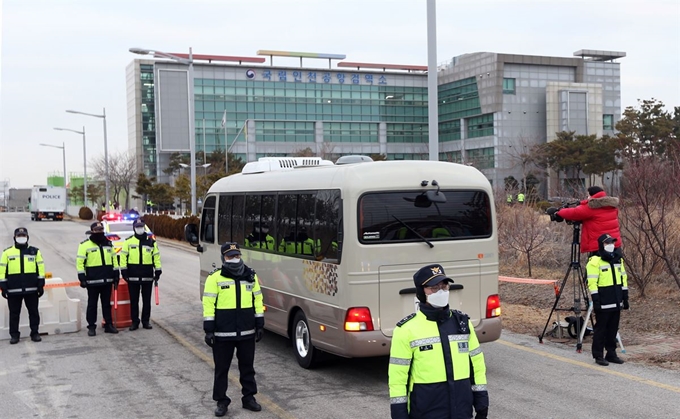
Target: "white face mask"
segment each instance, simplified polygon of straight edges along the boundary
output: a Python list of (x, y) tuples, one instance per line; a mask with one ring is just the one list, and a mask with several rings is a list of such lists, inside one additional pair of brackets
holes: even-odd
[(427, 296), (427, 300), (429, 304), (436, 308), (441, 308), (446, 306), (449, 302), (449, 290), (440, 290), (435, 293)]
[(139, 235), (143, 235), (145, 233), (145, 229), (143, 227), (139, 228), (139, 227), (134, 229), (135, 233), (135, 234)]
[(605, 244), (604, 246), (604, 250), (607, 252), (611, 253), (614, 252), (615, 246), (614, 244)]
[(240, 263), (241, 261), (241, 259), (239, 258), (234, 258), (230, 259), (226, 259), (225, 258), (224, 263), (230, 264), (228, 263)]
[(16, 243), (22, 245), (27, 243), (28, 239), (27, 237), (16, 237), (15, 239)]

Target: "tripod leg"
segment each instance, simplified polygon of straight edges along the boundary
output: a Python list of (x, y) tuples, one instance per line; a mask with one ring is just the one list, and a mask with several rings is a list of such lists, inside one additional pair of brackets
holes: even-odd
[[(552, 308), (548, 316), (546, 323), (542, 332), (538, 337), (539, 339), (539, 343), (543, 343), (543, 337), (544, 337), (552, 316), (556, 309), (569, 276), (571, 269), (571, 265), (567, 271), (561, 283)], [(558, 326), (559, 328), (559, 323)]]
[(593, 311), (593, 306), (592, 302), (588, 302), (588, 308), (585, 319), (583, 327), (579, 336), (581, 337), (579, 339), (582, 343), (587, 327), (589, 317), (591, 320), (591, 326), (595, 327), (594, 326), (594, 323), (592, 321), (591, 315)]
[(616, 338), (619, 345), (621, 349), (621, 352), (625, 354), (626, 352), (625, 348), (624, 347), (621, 339), (620, 334), (621, 333), (617, 332)]

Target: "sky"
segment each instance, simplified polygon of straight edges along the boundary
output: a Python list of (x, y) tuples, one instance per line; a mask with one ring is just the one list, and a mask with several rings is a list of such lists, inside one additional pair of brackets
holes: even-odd
[[(102, 119), (66, 113), (67, 108), (100, 115), (106, 108), (109, 155), (128, 150), (125, 68), (136, 56), (127, 51), (133, 47), (169, 52), (187, 52), (191, 46), (196, 54), (256, 56), (257, 49), (346, 54), (348, 61), (427, 65), (427, 0), (297, 0), (293, 2), (271, 0), (0, 0), (0, 180), (9, 180), (12, 187), (22, 188), (45, 183), (49, 173), (62, 171), (62, 150), (38, 145), (42, 144), (65, 145), (67, 172), (83, 172), (82, 135), (52, 129), (56, 127), (86, 131), (88, 162), (104, 154)], [(628, 55), (617, 61), (621, 63), (622, 108), (636, 105), (638, 99), (658, 98), (670, 108), (680, 105), (680, 0), (565, 0), (512, 1), (508, 0), (437, 0), (437, 63), (442, 63), (458, 55), (480, 51), (517, 54), (569, 57), (579, 49), (623, 51)], [(327, 60), (305, 60), (305, 67), (325, 67)], [(276, 65), (299, 65), (297, 59), (276, 58)]]

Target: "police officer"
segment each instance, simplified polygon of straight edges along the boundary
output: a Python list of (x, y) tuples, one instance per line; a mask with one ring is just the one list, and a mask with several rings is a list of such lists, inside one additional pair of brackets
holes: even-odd
[(472, 419), (473, 406), (478, 419), (487, 419), (489, 400), (488, 399), (485, 361), (473, 326), (468, 316), (460, 311), (449, 309), (449, 284), (454, 281), (447, 277), (441, 265), (433, 264), (419, 269), (414, 275), (417, 297), (420, 302), (418, 311), (400, 320), (393, 332), (388, 373), (391, 419), (425, 418), (430, 419)]
[(120, 261), (121, 275), (128, 282), (130, 298), (132, 326), (128, 330), (133, 331), (138, 329), (140, 324), (139, 311), (139, 295), (141, 290), (143, 308), (141, 322), (144, 329), (152, 329), (150, 322), (151, 301), (152, 289), (155, 280), (156, 286), (162, 273), (160, 255), (157, 242), (148, 235), (145, 230), (145, 223), (141, 220), (137, 220), (133, 223), (134, 235), (125, 240), (121, 250)]
[(9, 314), (9, 320), (10, 344), (15, 344), (19, 342), (20, 338), (19, 324), (22, 302), (23, 301), (29, 314), (30, 333), (31, 341), (40, 342), (39, 328), (40, 320), (38, 306), (40, 297), (44, 294), (45, 278), (45, 272), (43, 258), (39, 249), (28, 245), (28, 233), (26, 228), (21, 227), (14, 230), (14, 245), (5, 249), (0, 259), (0, 287), (3, 297), (8, 300)]
[[(609, 234), (602, 234), (598, 239), (599, 250), (597, 255), (591, 256), (586, 267), (588, 287), (591, 294), (596, 320), (592, 345), (592, 355), (598, 365), (606, 366), (610, 363), (621, 364), (625, 362), (616, 355), (616, 337), (618, 332), (621, 309), (629, 309), (628, 288), (627, 276), (620, 253), (615, 251), (616, 238)], [(607, 355), (603, 356), (606, 348)]]
[(103, 223), (97, 221), (91, 225), (89, 238), (81, 242), (78, 249), (76, 264), (80, 286), (88, 290), (88, 301), (86, 313), (86, 319), (88, 323), (88, 336), (96, 336), (97, 306), (98, 299), (101, 299), (102, 315), (105, 321), (104, 333), (119, 333), (113, 323), (111, 313), (111, 285), (117, 286), (119, 279), (119, 271), (118, 258), (114, 251), (110, 240), (105, 236)]
[(242, 391), (242, 407), (252, 411), (260, 411), (261, 407), (253, 397), (257, 392), (254, 367), (255, 343), (260, 341), (263, 335), (264, 319), (263, 299), (258, 278), (254, 270), (243, 263), (239, 244), (232, 242), (226, 242), (221, 246), (222, 260), (222, 267), (213, 271), (206, 279), (203, 297), (205, 343), (212, 347), (215, 366), (213, 392), (213, 399), (218, 403), (214, 415), (220, 417), (225, 415), (231, 400), (227, 395), (228, 373), (235, 349), (237, 355)]

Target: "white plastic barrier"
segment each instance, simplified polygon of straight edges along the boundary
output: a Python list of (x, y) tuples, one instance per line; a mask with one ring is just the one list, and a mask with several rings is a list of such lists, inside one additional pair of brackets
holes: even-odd
[[(78, 285), (78, 282), (72, 283), (64, 283), (61, 278), (50, 278), (46, 279), (45, 292), (39, 301), (40, 324), (39, 329), (39, 334), (55, 334), (77, 332), (81, 329), (81, 308), (79, 299), (70, 299), (64, 287)], [(6, 340), (10, 338), (9, 331), (9, 312), (7, 301), (0, 298), (0, 340)], [(22, 337), (26, 337), (30, 336), (30, 330), (28, 313), (24, 303), (22, 309), (20, 320), (19, 329)]]

